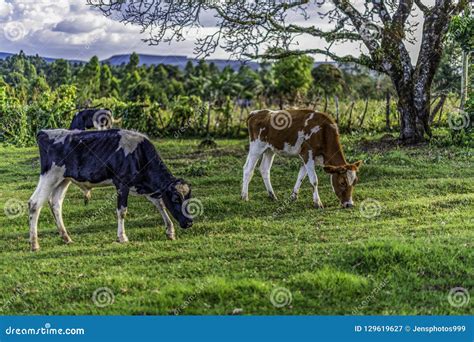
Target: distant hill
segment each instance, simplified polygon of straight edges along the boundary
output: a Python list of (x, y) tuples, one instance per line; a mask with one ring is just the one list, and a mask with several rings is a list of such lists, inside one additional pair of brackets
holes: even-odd
[[(162, 64), (176, 66), (183, 70), (189, 60), (195, 65), (198, 64), (199, 60), (179, 55), (158, 55), (138, 54), (140, 60), (139, 65), (157, 65)], [(224, 67), (229, 66), (236, 70), (237, 70), (243, 65), (248, 65), (251, 69), (256, 70), (259, 68), (259, 63), (253, 61), (241, 62), (243, 61), (220, 59), (206, 59), (206, 63), (214, 63), (221, 71)], [(106, 59), (101, 60), (101, 63), (107, 63), (116, 66), (128, 63), (131, 54), (121, 54), (119, 55), (114, 55)], [(12, 53), (0, 52), (0, 60), (6, 59), (6, 58), (15, 54)], [(333, 62), (326, 62), (318, 61), (314, 63), (315, 67), (321, 64), (329, 63), (344, 68), (344, 66)], [(65, 59), (72, 63), (85, 63), (88, 61), (71, 59)], [(46, 57), (42, 57), (46, 62), (50, 63), (59, 58)]]
[(12, 53), (0, 52), (0, 59), (4, 60), (5, 59), (8, 57), (13, 55)]
[[(183, 70), (188, 61), (191, 61), (195, 66), (198, 62), (198, 60), (184, 56), (176, 55), (155, 55), (139, 54), (140, 65), (156, 65), (161, 64), (177, 66)], [(259, 63), (250, 61), (245, 63), (240, 61), (233, 60), (215, 59), (206, 59), (206, 63), (214, 63), (219, 69), (223, 69), (224, 67), (229, 66), (236, 70), (240, 68), (244, 64), (248, 65), (250, 67), (255, 70), (259, 68)], [(115, 55), (107, 59), (100, 61), (104, 63), (109, 63), (112, 65), (119, 65), (128, 63), (131, 54), (125, 54), (121, 55)]]
[[(184, 56), (174, 55), (157, 55), (139, 54), (140, 65), (154, 65), (163, 64), (176, 66), (183, 69), (189, 60), (196, 65), (198, 60)], [(238, 70), (241, 65), (245, 64), (255, 70), (260, 66), (257, 62), (243, 62), (234, 60), (214, 59), (207, 59), (208, 64), (212, 62), (220, 69), (222, 69), (226, 66), (231, 66), (234, 70)], [(101, 63), (108, 63), (112, 65), (119, 65), (128, 63), (131, 54), (122, 54), (120, 55), (114, 55), (101, 61)], [(0, 59), (4, 59), (15, 54), (10, 53), (0, 52)], [(48, 63), (52, 62), (59, 58), (43, 57)], [(72, 63), (84, 63), (87, 61), (75, 60), (67, 60)]]

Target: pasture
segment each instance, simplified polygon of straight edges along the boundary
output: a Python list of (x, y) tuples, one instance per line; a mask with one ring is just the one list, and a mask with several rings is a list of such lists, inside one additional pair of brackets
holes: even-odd
[[(277, 156), (272, 171), (272, 182), (279, 201), (273, 202), (268, 199), (258, 169), (250, 185), (249, 202), (240, 201), (242, 167), (245, 161), (247, 140), (217, 140), (218, 149), (198, 150), (199, 140), (155, 140), (158, 151), (175, 176), (182, 176), (192, 184), (194, 197), (202, 203), (202, 212), (191, 229), (184, 231), (176, 224), (177, 241), (167, 241), (161, 216), (145, 198), (130, 197), (126, 226), (129, 244), (116, 243), (116, 220), (114, 190), (110, 188), (93, 189), (91, 202), (86, 206), (78, 188), (71, 184), (64, 205), (64, 221), (74, 244), (65, 245), (59, 237), (49, 208), (43, 207), (39, 225), (40, 252), (33, 253), (29, 251), (26, 203), (36, 185), (39, 173), (37, 148), (0, 147), (0, 261), (2, 269), (0, 283), (0, 309), (2, 314), (100, 314), (145, 315), (192, 314), (265, 314), (274, 315), (329, 314), (474, 314), (474, 299), (462, 306), (452, 305), (448, 299), (449, 290), (456, 287), (474, 289), (474, 149), (426, 145), (413, 148), (394, 147), (378, 149), (380, 136), (362, 138), (343, 134), (342, 141), (348, 161), (364, 160), (354, 195), (355, 209), (342, 210), (329, 184), (329, 177), (318, 167), (320, 197), (326, 209), (312, 209), (310, 182), (305, 179), (297, 202), (290, 202), (289, 198), (301, 161)], [(104, 287), (106, 292), (94, 297)]]

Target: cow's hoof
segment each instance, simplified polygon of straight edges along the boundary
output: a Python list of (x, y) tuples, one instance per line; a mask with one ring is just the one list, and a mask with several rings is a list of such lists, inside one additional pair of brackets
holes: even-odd
[(122, 237), (118, 237), (118, 242), (121, 243), (128, 243), (129, 241), (127, 236), (120, 236)]
[(176, 240), (176, 238), (174, 234), (170, 234), (168, 235), (167, 233), (167, 239), (172, 241)]
[(324, 207), (321, 201), (317, 202), (314, 202), (314, 208), (319, 209), (323, 209)]
[(270, 199), (273, 201), (277, 201), (278, 199), (274, 193), (269, 192), (268, 194)]
[(249, 201), (249, 199), (248, 194), (242, 194), (241, 197), (242, 200), (245, 201)]
[(298, 194), (294, 192), (292, 192), (292, 194), (290, 196), (290, 200), (292, 201), (296, 201), (298, 198)]
[(63, 236), (63, 240), (65, 244), (69, 244), (73, 243), (73, 240), (68, 236)]
[(31, 246), (31, 251), (34, 252), (38, 251), (40, 248), (39, 244), (37, 243), (33, 243)]

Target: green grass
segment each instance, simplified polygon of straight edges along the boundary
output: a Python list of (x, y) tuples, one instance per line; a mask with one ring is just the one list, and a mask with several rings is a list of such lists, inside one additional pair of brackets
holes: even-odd
[[(239, 199), (242, 167), (246, 156), (244, 140), (218, 140), (218, 150), (198, 151), (198, 140), (156, 140), (156, 146), (176, 176), (183, 176), (192, 183), (194, 196), (203, 203), (203, 212), (191, 229), (184, 231), (177, 226), (177, 241), (167, 241), (160, 215), (147, 200), (137, 197), (130, 198), (126, 226), (130, 244), (116, 244), (116, 219), (113, 189), (93, 189), (91, 204), (85, 206), (78, 188), (71, 185), (64, 204), (64, 221), (74, 244), (64, 245), (56, 230), (52, 216), (47, 207), (42, 212), (39, 226), (40, 252), (29, 252), (27, 218), (26, 213), (14, 219), (6, 217), (3, 208), (8, 199), (16, 199), (25, 203), (35, 188), (39, 172), (37, 148), (0, 147), (0, 266), (0, 314), (171, 314), (230, 314), (236, 308), (246, 314), (474, 314), (474, 299), (460, 308), (450, 305), (447, 294), (454, 287), (464, 287), (474, 296), (474, 184), (474, 149), (426, 146), (417, 148), (362, 152), (354, 137), (343, 141), (346, 153), (351, 161), (364, 160), (354, 198), (357, 206), (352, 210), (341, 210), (326, 176), (319, 168), (321, 198), (326, 208), (320, 211), (312, 208), (310, 187), (306, 179), (297, 202), (287, 201), (297, 175), (299, 163), (297, 159), (277, 157), (272, 172), (272, 181), (280, 201), (272, 203), (267, 197), (258, 170), (250, 186), (250, 202), (243, 202)], [(103, 308), (96, 306), (92, 299), (95, 289), (107, 287), (114, 293), (114, 303)], [(281, 307), (274, 306), (269, 298), (280, 287), (291, 292), (292, 301)], [(361, 214), (361, 202), (373, 198), (380, 206), (380, 215), (368, 218)]]

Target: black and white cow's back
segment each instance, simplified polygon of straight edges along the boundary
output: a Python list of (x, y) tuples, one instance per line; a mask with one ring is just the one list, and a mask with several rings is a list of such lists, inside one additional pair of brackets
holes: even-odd
[(41, 173), (38, 185), (29, 202), (30, 216), (30, 238), (33, 250), (38, 250), (37, 225), (39, 213), (44, 204), (48, 199), (59, 230), (66, 243), (71, 241), (62, 222), (62, 201), (69, 185), (73, 182), (86, 189), (106, 185), (114, 185), (117, 191), (118, 238), (120, 242), (128, 241), (124, 229), (124, 218), (126, 213), (129, 193), (143, 195), (158, 207), (165, 221), (168, 238), (174, 238), (174, 230), (171, 221), (166, 213), (165, 206), (178, 221), (181, 227), (186, 228), (192, 226), (192, 220), (183, 213), (183, 207), (191, 195), (190, 187), (183, 181), (174, 177), (165, 165), (155, 148), (145, 135), (132, 131), (114, 129), (101, 131), (87, 131), (56, 129), (39, 131), (37, 138), (40, 153)]
[(41, 175), (46, 174), (53, 166), (57, 168), (64, 168), (64, 177), (72, 179), (77, 183), (88, 183), (97, 184), (109, 181), (118, 187), (125, 186), (137, 188), (140, 194), (151, 193), (158, 190), (161, 179), (153, 179), (153, 183), (148, 182), (143, 184), (139, 183), (147, 176), (151, 178), (150, 172), (157, 171), (165, 177), (171, 176), (151, 142), (144, 135), (137, 132), (114, 129), (105, 131), (55, 130), (41, 130), (36, 137), (40, 150)]

